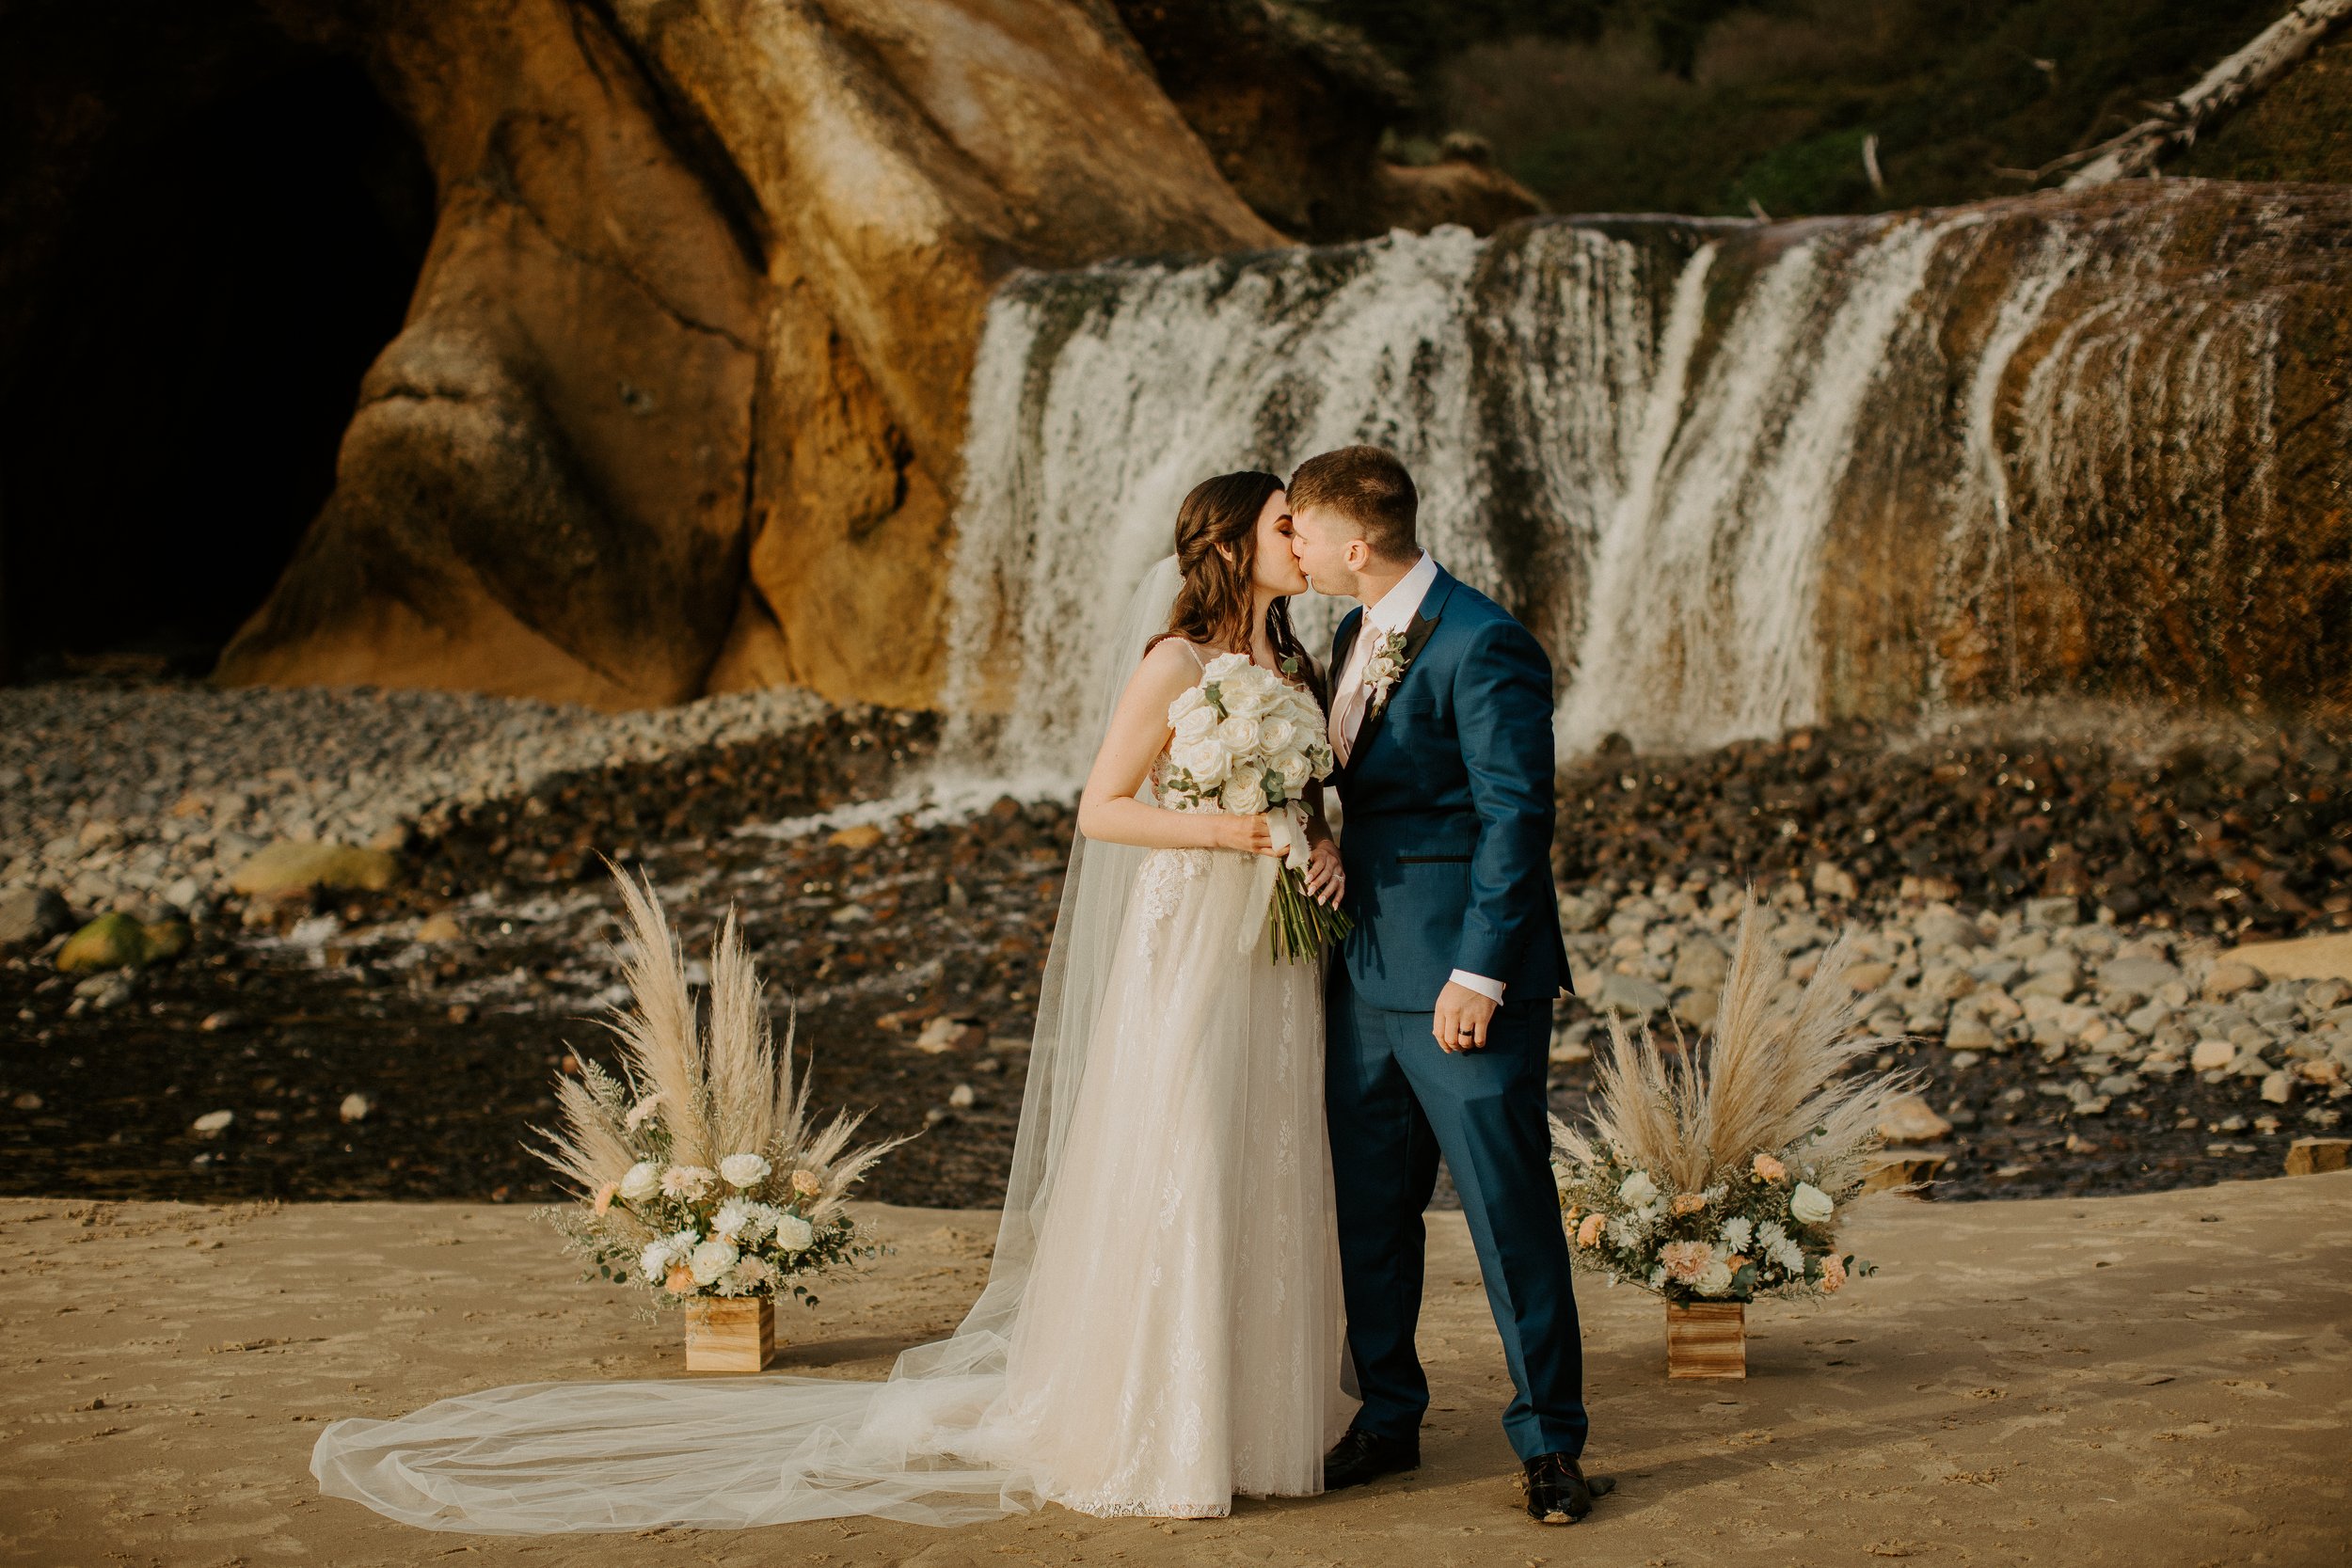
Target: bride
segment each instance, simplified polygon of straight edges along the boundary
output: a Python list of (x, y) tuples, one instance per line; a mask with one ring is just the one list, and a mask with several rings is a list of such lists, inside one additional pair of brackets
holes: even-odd
[[(1020, 1130), (990, 1283), (954, 1336), (906, 1352), (882, 1384), (793, 1377), (523, 1385), (456, 1397), (391, 1421), (341, 1420), (322, 1433), (311, 1464), (323, 1490), (422, 1528), (502, 1533), (739, 1527), (854, 1514), (948, 1526), (1054, 1502), (1097, 1515), (1224, 1516), (1235, 1497), (1318, 1494), (1325, 1449), (1347, 1426), (1339, 1263), (1324, 1105), (1321, 966), (1273, 960), (1263, 942), (1235, 946), (1265, 892), (1252, 857), (1279, 853), (1265, 817), (1170, 810), (1152, 802), (1168, 763), (1169, 705), (1223, 652), (1319, 684), (1290, 626), (1286, 598), (1308, 588), (1293, 553), (1282, 480), (1254, 471), (1209, 479), (1187, 495), (1176, 518), (1175, 549), (1136, 594), (1114, 663), (1115, 694), (1079, 808), (1079, 827), (1041, 998)], [(1318, 812), (1311, 819), (1310, 893), (1335, 905), (1344, 890), (1337, 853)]]

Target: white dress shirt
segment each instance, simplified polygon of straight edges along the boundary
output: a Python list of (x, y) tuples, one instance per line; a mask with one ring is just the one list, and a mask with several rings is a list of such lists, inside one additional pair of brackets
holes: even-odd
[[(1376, 601), (1367, 602), (1344, 668), (1331, 687), (1336, 699), (1329, 725), (1334, 752), (1343, 759), (1349, 757), (1369, 706), (1370, 693), (1361, 677), (1375, 645), (1385, 634), (1404, 632), (1417, 613), (1436, 578), (1438, 565), (1424, 551), (1403, 578)], [(1451, 979), (1501, 1004), (1505, 989), (1502, 982), (1457, 969), (1451, 974)]]

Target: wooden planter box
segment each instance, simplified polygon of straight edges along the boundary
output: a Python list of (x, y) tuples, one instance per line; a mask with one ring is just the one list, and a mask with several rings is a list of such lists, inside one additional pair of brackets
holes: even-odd
[(1665, 1302), (1668, 1375), (1670, 1379), (1744, 1379), (1746, 1373), (1744, 1341), (1744, 1304), (1736, 1302), (1679, 1304)]
[(696, 1299), (686, 1306), (685, 1340), (686, 1365), (690, 1371), (755, 1372), (764, 1370), (775, 1352), (775, 1318), (772, 1298)]

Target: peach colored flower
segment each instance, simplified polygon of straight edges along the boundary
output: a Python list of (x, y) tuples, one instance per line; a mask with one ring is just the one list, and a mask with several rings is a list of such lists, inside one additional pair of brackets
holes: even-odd
[(1707, 1198), (1702, 1194), (1683, 1194), (1675, 1197), (1671, 1205), (1671, 1213), (1676, 1216), (1682, 1216), (1700, 1212), (1707, 1206)]
[(1841, 1259), (1833, 1254), (1824, 1258), (1822, 1267), (1822, 1288), (1825, 1293), (1835, 1293), (1847, 1280), (1847, 1270)]
[(1581, 1223), (1576, 1233), (1578, 1245), (1589, 1248), (1597, 1245), (1601, 1238), (1606, 1227), (1606, 1216), (1598, 1212), (1585, 1216)]
[(681, 1263), (672, 1265), (664, 1282), (664, 1289), (674, 1294), (691, 1295), (696, 1288), (694, 1277), (690, 1268)]
[(601, 1184), (595, 1193), (593, 1207), (594, 1214), (604, 1215), (610, 1208), (618, 1187), (618, 1181), (608, 1181)]
[(1717, 1259), (1713, 1245), (1704, 1242), (1677, 1242), (1666, 1243), (1660, 1251), (1660, 1259), (1670, 1277), (1688, 1283), (1695, 1281)]
[(1758, 1153), (1754, 1159), (1753, 1167), (1756, 1180), (1772, 1182), (1783, 1180), (1787, 1174), (1787, 1168), (1781, 1161), (1768, 1153)]
[(793, 1192), (803, 1197), (814, 1197), (822, 1191), (822, 1179), (813, 1171), (803, 1169), (795, 1171), (790, 1180), (790, 1185)]

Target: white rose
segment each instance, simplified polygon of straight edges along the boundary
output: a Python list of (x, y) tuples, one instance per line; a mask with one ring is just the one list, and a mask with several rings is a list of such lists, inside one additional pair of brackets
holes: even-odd
[(1265, 790), (1257, 779), (1237, 775), (1226, 783), (1220, 795), (1220, 802), (1226, 812), (1235, 815), (1249, 816), (1265, 812), (1268, 804)]
[(1214, 733), (1218, 723), (1217, 715), (1203, 702), (1171, 722), (1176, 742), (1180, 744), (1197, 741)]
[(1261, 744), (1262, 726), (1256, 718), (1245, 715), (1234, 715), (1225, 720), (1217, 728), (1216, 738), (1236, 755), (1248, 753)]
[(1279, 753), (1293, 749), (1300, 742), (1299, 726), (1293, 719), (1279, 712), (1261, 719), (1261, 741), (1270, 753)]
[(1820, 1225), (1829, 1220), (1835, 1212), (1834, 1203), (1825, 1193), (1809, 1183), (1800, 1182), (1791, 1195), (1789, 1208), (1792, 1217), (1804, 1224)]
[(653, 1162), (640, 1162), (630, 1167), (619, 1182), (618, 1193), (624, 1199), (633, 1203), (644, 1202), (651, 1198), (659, 1192), (660, 1184), (660, 1167)]
[(1204, 683), (1222, 683), (1228, 676), (1233, 676), (1251, 666), (1252, 661), (1247, 655), (1227, 652), (1209, 661), (1204, 670)]
[(688, 1258), (687, 1264), (696, 1284), (707, 1287), (714, 1284), (737, 1263), (740, 1255), (734, 1245), (724, 1241), (715, 1239), (697, 1245)]
[(1229, 717), (1258, 717), (1263, 715), (1273, 704), (1276, 694), (1268, 689), (1272, 682), (1252, 667), (1252, 674), (1225, 682), (1221, 689), (1224, 706)]
[(1313, 776), (1306, 756), (1294, 750), (1277, 754), (1272, 765), (1274, 769), (1281, 778), (1287, 790), (1295, 794)]
[(1617, 1191), (1619, 1198), (1628, 1205), (1638, 1207), (1648, 1204), (1659, 1196), (1659, 1189), (1645, 1171), (1636, 1170), (1624, 1179)]
[(815, 1231), (808, 1222), (797, 1215), (787, 1212), (777, 1214), (775, 1221), (776, 1243), (778, 1249), (788, 1255), (796, 1255), (808, 1249), (814, 1243)]
[(1198, 686), (1185, 688), (1171, 703), (1168, 710), (1168, 718), (1172, 726), (1193, 713), (1206, 710), (1208, 705), (1205, 692)]
[(1694, 1284), (1698, 1293), (1707, 1296), (1721, 1296), (1731, 1289), (1733, 1272), (1724, 1260), (1718, 1259), (1702, 1271)]
[(1175, 767), (1182, 769), (1203, 790), (1214, 790), (1225, 778), (1232, 761), (1230, 750), (1216, 736), (1212, 735), (1171, 751), (1171, 760)]
[(758, 1153), (739, 1152), (723, 1158), (719, 1164), (720, 1175), (731, 1185), (740, 1190), (754, 1187), (766, 1178), (771, 1168), (769, 1161)]

